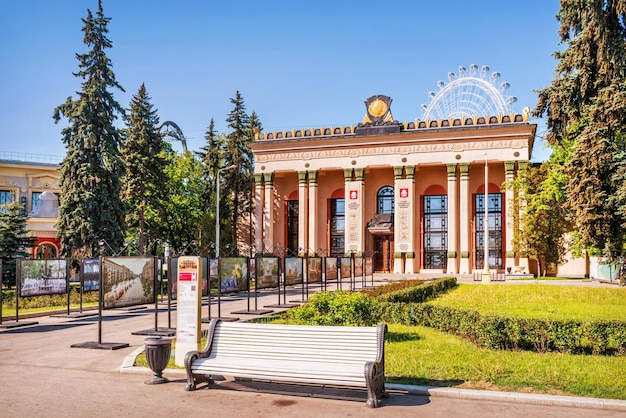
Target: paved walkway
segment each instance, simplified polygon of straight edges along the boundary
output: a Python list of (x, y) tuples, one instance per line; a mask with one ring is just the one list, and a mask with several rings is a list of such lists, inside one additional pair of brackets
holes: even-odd
[[(98, 316), (78, 317), (63, 315), (19, 319), (23, 323), (37, 321), (34, 325), (12, 328), (0, 328), (0, 417), (168, 417), (191, 414), (205, 414), (211, 416), (282, 417), (347, 417), (351, 416), (428, 417), (526, 417), (533, 416), (568, 417), (626, 417), (626, 401), (524, 394), (397, 385), (387, 385), (391, 395), (379, 409), (366, 408), (364, 391), (347, 391), (316, 389), (233, 381), (220, 382), (210, 390), (184, 391), (186, 380), (181, 371), (166, 370), (165, 374), (171, 382), (163, 385), (144, 385), (151, 375), (150, 370), (132, 367), (132, 359), (143, 347), (145, 336), (132, 333), (168, 326), (168, 317), (175, 326), (175, 310), (168, 314), (166, 304), (160, 304), (156, 324), (154, 306), (136, 310), (106, 310), (100, 322)], [(278, 303), (278, 294), (274, 291), (261, 294), (255, 307), (254, 299), (223, 297), (219, 310), (222, 317), (245, 320), (256, 316), (231, 313), (239, 311), (264, 307)], [(70, 345), (99, 341), (105, 343), (123, 343), (129, 346), (116, 350), (74, 348)], [(288, 291), (287, 302), (300, 299), (302, 291), (296, 289)], [(214, 301), (210, 314), (216, 318), (218, 309)], [(208, 307), (205, 303), (202, 314), (208, 317)], [(387, 278), (376, 276), (378, 285)]]

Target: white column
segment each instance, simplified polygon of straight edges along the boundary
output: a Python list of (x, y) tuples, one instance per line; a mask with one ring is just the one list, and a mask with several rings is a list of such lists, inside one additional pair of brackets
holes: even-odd
[(448, 197), (447, 230), (447, 274), (457, 274), (457, 259), (458, 255), (457, 250), (457, 232), (458, 228), (457, 221), (457, 215), (458, 211), (457, 202), (457, 187), (456, 178), (457, 164), (447, 164), (448, 182)]
[(404, 166), (393, 167), (394, 173), (394, 237), (393, 260), (393, 274), (399, 274), (403, 273), (404, 265), (402, 257), (402, 253), (409, 252), (409, 246), (412, 235), (408, 221), (410, 217), (408, 210), (400, 208), (400, 201), (408, 202), (408, 198), (400, 199), (400, 190), (407, 187), (406, 181), (403, 177), (404, 171)]
[(308, 228), (306, 223), (308, 219), (307, 214), (308, 193), (307, 186), (307, 171), (299, 171), (298, 174), (299, 189), (298, 210), (298, 253), (303, 253), (307, 246), (307, 232)]
[(470, 251), (470, 227), (471, 205), (469, 189), (469, 171), (470, 167), (469, 163), (462, 163), (459, 165), (460, 171), (460, 187), (459, 212), (460, 216), (459, 223), (460, 251), (460, 257), (459, 274), (471, 274)]
[(273, 218), (274, 220), (273, 199), (273, 173), (264, 173), (265, 188), (264, 193), (264, 209), (263, 217), (264, 243), (265, 252), (273, 252), (274, 241)]
[(488, 162), (486, 153), (485, 152), (484, 179), (484, 230), (484, 264), (482, 274), (482, 283), (487, 284), (491, 283), (491, 273), (489, 263), (489, 219), (488, 215), (489, 211), (489, 179)]
[(318, 194), (317, 171), (308, 171), (309, 191), (308, 214), (309, 218), (308, 227), (308, 248), (309, 254), (315, 253), (320, 246), (318, 244), (318, 235), (317, 231), (318, 221)]
[[(530, 273), (529, 260), (525, 253), (520, 253), (519, 256), (517, 265), (524, 268), (524, 273)], [(525, 208), (525, 196), (522, 190), (520, 190), (520, 197), (519, 201), (520, 201), (519, 213), (521, 218), (522, 213)], [(526, 161), (518, 161), (518, 166), (521, 176), (525, 175), (524, 170), (526, 166), (530, 162)]]
[(506, 246), (505, 250), (506, 259), (504, 267), (506, 273), (507, 269), (515, 266), (514, 239), (515, 229), (513, 212), (514, 208), (514, 202), (515, 192), (511, 185), (515, 176), (515, 161), (505, 161), (505, 180), (507, 184), (505, 195), (505, 207), (506, 229)]
[(263, 215), (264, 211), (263, 188), (263, 174), (254, 174), (255, 182), (255, 198), (254, 196), (255, 204), (255, 222), (254, 226), (255, 236), (255, 250), (256, 254), (264, 253), (263, 238), (263, 228), (264, 222)]

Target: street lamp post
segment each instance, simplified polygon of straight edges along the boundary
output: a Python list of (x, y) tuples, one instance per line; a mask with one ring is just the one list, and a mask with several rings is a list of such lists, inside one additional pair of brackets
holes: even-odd
[(220, 169), (218, 169), (216, 179), (216, 246), (215, 244), (216, 252), (216, 259), (220, 260), (219, 259), (220, 255), (220, 173), (227, 170), (232, 169), (237, 167), (234, 164)]
[(487, 153), (484, 153), (485, 161), (485, 173), (484, 208), (484, 267), (482, 275), (482, 283), (487, 284), (491, 282), (491, 274), (489, 266), (489, 224), (488, 219), (489, 215), (488, 204), (488, 196), (489, 190), (488, 170), (488, 166)]

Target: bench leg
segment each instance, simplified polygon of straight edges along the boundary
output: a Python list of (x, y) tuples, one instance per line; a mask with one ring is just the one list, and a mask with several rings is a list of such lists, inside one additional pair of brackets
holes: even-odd
[(188, 379), (187, 384), (185, 388), (186, 391), (193, 391), (197, 389), (198, 384), (206, 382), (206, 383), (210, 384), (214, 383), (213, 379), (208, 375), (199, 375), (201, 376), (194, 375), (190, 375), (192, 376), (188, 376)]
[(384, 387), (384, 373), (381, 369), (380, 371), (381, 365), (372, 361), (365, 364), (365, 377), (368, 394), (368, 398), (366, 403), (368, 407), (373, 408), (380, 406), (381, 402), (381, 398), (386, 398), (389, 396)]

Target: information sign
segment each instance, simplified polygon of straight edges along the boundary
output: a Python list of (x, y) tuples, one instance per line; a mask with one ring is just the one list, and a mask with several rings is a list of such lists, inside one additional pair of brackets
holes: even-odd
[(202, 330), (201, 329), (201, 307), (202, 285), (202, 258), (193, 256), (180, 256), (178, 260), (177, 295), (177, 328), (175, 358), (175, 364), (178, 366), (184, 366), (184, 359), (187, 352), (199, 350), (200, 346)]

